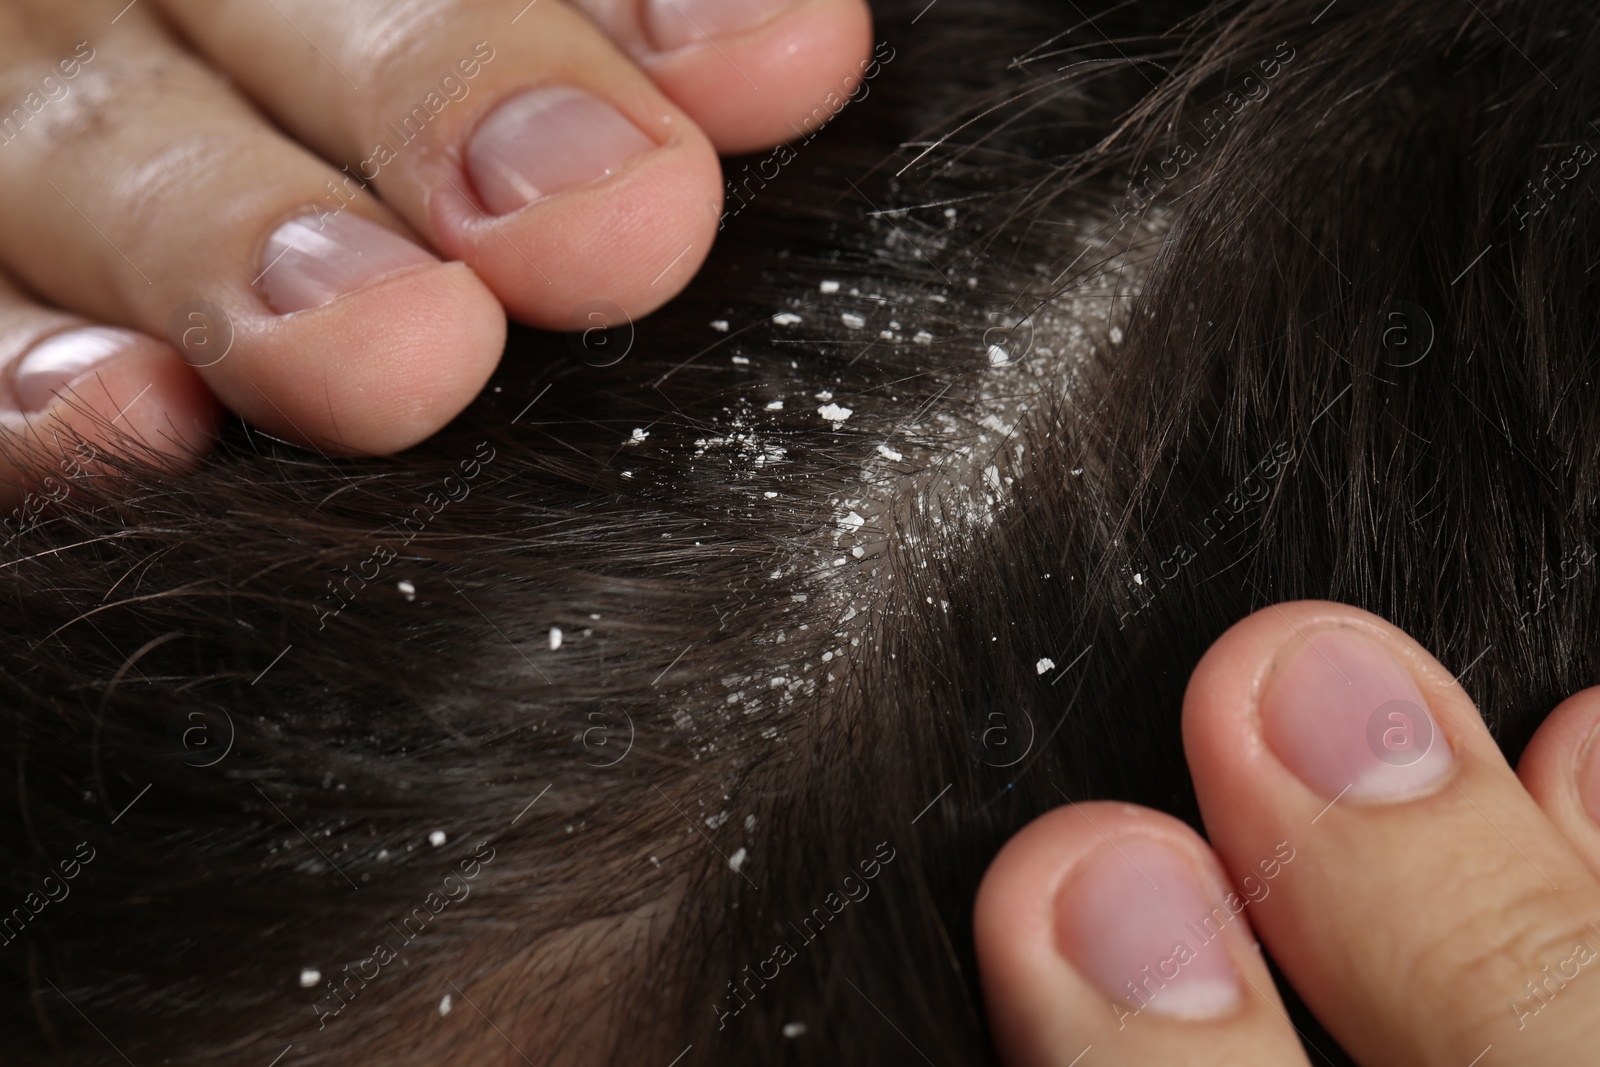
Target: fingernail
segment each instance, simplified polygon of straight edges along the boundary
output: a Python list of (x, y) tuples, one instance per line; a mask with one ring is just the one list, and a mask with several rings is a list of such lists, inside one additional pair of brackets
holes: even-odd
[(466, 146), (466, 169), (481, 199), (491, 213), (504, 216), (538, 199), (606, 176), (631, 157), (655, 147), (655, 143), (610, 104), (570, 86), (552, 86), (529, 90), (504, 100), (481, 121)]
[(344, 295), (363, 289), (384, 276), (412, 266), (440, 262), (435, 256), (390, 229), (351, 213), (302, 216), (284, 223), (268, 238), (260, 260), (258, 281), (266, 303), (279, 315), (324, 306)]
[(649, 0), (646, 11), (646, 30), (656, 50), (665, 52), (749, 29), (768, 19), (776, 12), (791, 5), (792, 0)]
[(1239, 915), (1223, 902), (1209, 903), (1187, 858), (1162, 842), (1135, 838), (1099, 851), (1086, 868), (1070, 877), (1056, 900), (1056, 934), (1058, 950), (1081, 975), (1108, 997), (1125, 1006), (1118, 1015), (1145, 1011), (1173, 1017), (1204, 1018), (1225, 1014), (1239, 1004), (1241, 987), (1221, 931)]
[(69, 330), (49, 336), (31, 348), (14, 363), (12, 371), (13, 392), (21, 410), (31, 413), (44, 410), (75, 383), (125, 354), (142, 336), (129, 331), (105, 327), (83, 327)]
[(1580, 772), (1579, 791), (1585, 807), (1591, 818), (1600, 824), (1600, 730), (1597, 730), (1588, 747), (1585, 763)]
[(1294, 638), (1260, 702), (1267, 745), (1295, 775), (1324, 798), (1395, 800), (1422, 792), (1451, 772), (1454, 762), (1452, 751), (1407, 668), (1378, 641), (1348, 628), (1329, 628)]

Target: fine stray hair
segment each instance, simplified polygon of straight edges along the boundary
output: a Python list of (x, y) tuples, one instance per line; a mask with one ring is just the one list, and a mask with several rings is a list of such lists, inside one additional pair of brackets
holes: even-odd
[[(1179, 700), (1192, 665), (1229, 624), (1271, 602), (1314, 596), (1359, 605), (1406, 629), (1457, 675), (1513, 758), (1550, 706), (1597, 678), (1595, 315), (1600, 214), (1592, 173), (1600, 105), (1600, 27), (1594, 6), (1570, 0), (1246, 0), (1083, 4), (942, 0), (880, 9), (872, 88), (785, 162), (748, 182), (703, 274), (662, 313), (605, 334), (516, 335), (492, 386), (444, 432), (400, 456), (330, 460), (234, 425), (199, 471), (180, 477), (99, 452), (92, 472), (56, 470), (52, 505), (5, 532), (0, 686), (4, 738), (0, 1041), (15, 1064), (521, 1063), (742, 1064), (991, 1063), (969, 926), (973, 895), (990, 857), (1026, 821), (1069, 800), (1115, 797), (1199, 820), (1178, 737)], [(1291, 1014), (1320, 1062), (1349, 1062), (1297, 1003)]]

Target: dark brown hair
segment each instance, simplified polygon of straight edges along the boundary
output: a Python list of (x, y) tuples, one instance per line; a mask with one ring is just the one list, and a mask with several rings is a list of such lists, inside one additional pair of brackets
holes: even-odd
[[(787, 155), (729, 164), (740, 191), (710, 264), (685, 295), (653, 318), (605, 334), (516, 335), (492, 386), (442, 434), (399, 457), (332, 461), (235, 426), (198, 473), (178, 479), (128, 461), (117, 478), (57, 475), (61, 500), (5, 535), (0, 690), (5, 759), (0, 965), (6, 1059), (19, 1064), (447, 1062), (790, 1063), (989, 1062), (968, 911), (986, 862), (1020, 825), (1068, 799), (1119, 797), (1198, 820), (1176, 729), (1182, 686), (1199, 655), (1229, 623), (1274, 600), (1320, 596), (1364, 606), (1407, 629), (1457, 672), (1513, 755), (1552, 703), (1596, 679), (1594, 314), (1600, 219), (1591, 173), (1600, 104), (1596, 11), (1574, 0), (1073, 4), (942, 0), (882, 10), (874, 75), (840, 88), (860, 101)], [(1295, 1020), (1328, 1063), (1342, 1054), (1298, 1008)]]

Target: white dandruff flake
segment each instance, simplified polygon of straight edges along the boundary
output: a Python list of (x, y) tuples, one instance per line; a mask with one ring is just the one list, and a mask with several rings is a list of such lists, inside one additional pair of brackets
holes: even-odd
[(1124, 333), (1120, 327), (1112, 326), (1109, 331), (1108, 336), (1110, 341), (1113, 345), (1120, 344), (1124, 338)]
[(747, 858), (748, 854), (746, 848), (741, 847), (729, 858), (728, 862), (731, 869), (736, 872), (740, 872)]
[(1036, 670), (1037, 674), (1042, 675), (1049, 671), (1054, 669), (1056, 665), (1053, 660), (1047, 657), (1041, 657), (1036, 664)]
[(851, 552), (852, 556), (857, 559), (861, 559), (864, 555), (864, 550), (860, 545), (852, 547)]
[(441, 999), (438, 1006), (438, 1011), (441, 1017), (449, 1014), (453, 1006), (452, 994), (445, 994)]
[(722, 320), (712, 320), (710, 324), (711, 328), (719, 332), (727, 332), (729, 328), (729, 324), (727, 320)]
[(839, 525), (846, 530), (853, 532), (859, 530), (865, 524), (865, 519), (859, 514), (852, 510), (846, 517), (840, 520)]
[(633, 428), (630, 439), (627, 443), (634, 444), (640, 443), (648, 438), (649, 433), (641, 428)]
[(1135, 584), (1142, 585), (1144, 584), (1144, 580), (1142, 574), (1136, 572), (1133, 577)]
[(780, 399), (772, 401), (765, 405), (764, 410), (771, 411), (782, 411), (784, 408), (784, 401)]
[(927, 345), (931, 344), (934, 339), (932, 334), (924, 330), (918, 330), (913, 336), (913, 341), (918, 344)]
[(765, 491), (763, 495), (767, 499), (775, 499), (779, 494), (775, 491)]
[(311, 988), (317, 985), (321, 980), (321, 975), (319, 969), (307, 967), (300, 972), (299, 978), (299, 982), (302, 988)]
[(836, 280), (824, 280), (820, 282), (819, 289), (822, 294), (834, 294), (838, 292), (840, 288), (840, 283)]
[(786, 326), (790, 326), (800, 323), (802, 320), (800, 316), (791, 312), (783, 312), (772, 316), (771, 320), (775, 325)]
[(818, 413), (827, 421), (841, 424), (850, 418), (853, 413), (852, 409), (832, 403), (828, 403), (818, 408)]
[(621, 477), (625, 479), (632, 479), (634, 475), (633, 471), (628, 471), (624, 470), (626, 471), (621, 472)]
[(416, 588), (410, 581), (404, 580), (398, 581), (396, 587), (399, 593), (408, 601), (413, 601), (415, 597)]
[(807, 1032), (807, 1028), (805, 1024), (801, 1022), (792, 1022), (785, 1024), (782, 1028), (782, 1036), (789, 1039), (794, 1039), (802, 1036)]
[(895, 462), (901, 462), (904, 458), (902, 454), (886, 445), (879, 445), (877, 448), (877, 453), (885, 458)]
[(554, 651), (560, 649), (563, 641), (563, 634), (561, 628), (552, 626), (549, 631), (548, 637), (550, 650)]
[(860, 315), (849, 312), (841, 314), (841, 320), (846, 327), (853, 329), (860, 329), (865, 327), (865, 319)]
[(428, 839), (431, 846), (436, 847), (443, 846), (447, 841), (447, 836), (445, 832), (441, 830), (435, 830), (430, 833)]
[(999, 367), (1009, 365), (1010, 361), (1010, 356), (1008, 351), (1000, 345), (989, 345), (987, 351), (988, 359), (991, 366)]
[(750, 364), (750, 359), (747, 357), (739, 355), (735, 355), (731, 357), (731, 362), (736, 365), (746, 365)]

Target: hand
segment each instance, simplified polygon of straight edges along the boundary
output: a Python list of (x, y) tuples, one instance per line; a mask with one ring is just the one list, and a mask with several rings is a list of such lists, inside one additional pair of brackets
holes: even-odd
[(990, 1019), (1010, 1067), (1306, 1064), (1307, 1060), (1253, 940), (1256, 935), (1328, 1030), (1360, 1064), (1541, 1067), (1593, 1061), (1600, 1022), (1600, 689), (1589, 689), (1562, 703), (1544, 723), (1513, 773), (1463, 690), (1440, 664), (1403, 633), (1372, 615), (1330, 602), (1298, 602), (1262, 610), (1234, 626), (1215, 643), (1193, 672), (1183, 705), (1183, 736), (1211, 846), (1175, 818), (1124, 804), (1089, 803), (1060, 808), (1031, 823), (1000, 851), (980, 888), (975, 915), (977, 945)]
[[(503, 350), (506, 317), (559, 330), (595, 325), (583, 306), (598, 301), (607, 320), (646, 314), (675, 294), (697, 270), (717, 229), (723, 190), (717, 153), (756, 150), (816, 128), (862, 80), (871, 22), (862, 0), (232, 0), (0, 1), (0, 368), (0, 436), (49, 443), (73, 432), (102, 437), (108, 424), (180, 463), (208, 444), (219, 419), (215, 398), (270, 434), (335, 453), (379, 453), (402, 449), (437, 430), (479, 393)], [(15, 465), (0, 460), (5, 505), (19, 498)]]

